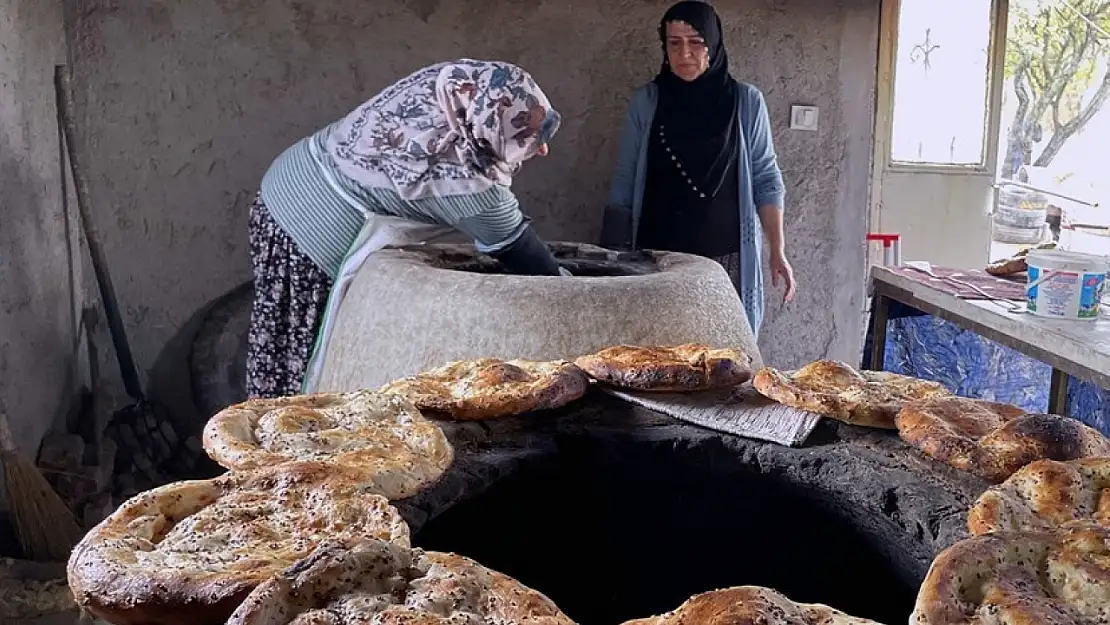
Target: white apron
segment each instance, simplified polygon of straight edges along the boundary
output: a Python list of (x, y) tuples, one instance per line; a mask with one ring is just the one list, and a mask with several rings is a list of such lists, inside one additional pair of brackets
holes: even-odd
[(455, 229), (447, 226), (421, 223), (390, 216), (365, 213), (366, 221), (355, 242), (346, 256), (330, 291), (324, 315), (302, 385), (302, 393), (316, 393), (334, 323), (349, 286), (364, 263), (370, 256), (386, 247), (435, 242), (458, 233)]
[(345, 257), (332, 286), (325, 309), (324, 318), (319, 329), (301, 388), (302, 393), (315, 393), (317, 389), (333, 325), (351, 282), (367, 259), (373, 254), (388, 246), (397, 246), (436, 241), (458, 232), (453, 228), (443, 225), (422, 223), (369, 212), (361, 202), (350, 196), (334, 178), (334, 174), (330, 168), (324, 165), (324, 156), (314, 141), (310, 141), (308, 147), (322, 174), (332, 189), (363, 215), (365, 222), (358, 236)]

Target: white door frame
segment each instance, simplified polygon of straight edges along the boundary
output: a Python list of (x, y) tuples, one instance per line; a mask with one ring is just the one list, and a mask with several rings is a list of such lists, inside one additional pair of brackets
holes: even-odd
[[(900, 0), (882, 0), (881, 8), (876, 90), (876, 99), (869, 220), (869, 232), (883, 232), (883, 182), (886, 174), (919, 174), (925, 176), (937, 176), (950, 182), (964, 176), (989, 177), (992, 187), (996, 178), (1002, 109), (1001, 104), (1004, 85), (1004, 69), (1009, 0), (993, 0), (988, 62), (988, 80), (983, 162), (977, 165), (927, 164), (893, 162), (891, 154), (895, 77)], [(871, 246), (868, 257), (871, 263), (882, 263), (881, 249)], [(982, 241), (984, 252), (989, 253), (990, 239)]]

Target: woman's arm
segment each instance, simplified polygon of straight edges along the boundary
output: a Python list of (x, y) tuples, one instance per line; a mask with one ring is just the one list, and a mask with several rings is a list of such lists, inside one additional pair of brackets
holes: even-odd
[(642, 99), (639, 92), (633, 97), (626, 109), (626, 113), (620, 134), (618, 156), (611, 182), (609, 201), (604, 213), (600, 244), (604, 247), (623, 249), (632, 247), (632, 206), (634, 202), (636, 169), (641, 148), (643, 122), (641, 118)]
[(549, 249), (530, 225), (526, 224), (520, 234), (510, 242), (491, 254), (505, 266), (511, 273), (521, 275), (543, 275), (547, 276), (570, 275), (564, 272)]
[(521, 210), (515, 196), (506, 188), (500, 193), (495, 194), (497, 202), (476, 215), (459, 220), (455, 227), (474, 239), (477, 249), (498, 259), (511, 273), (523, 275), (560, 275), (560, 267), (550, 251), (531, 226)]
[(768, 242), (769, 251), (772, 256), (777, 255), (785, 255), (784, 231), (783, 226), (783, 210), (781, 206), (773, 204), (766, 204), (758, 207), (757, 210), (761, 225)]

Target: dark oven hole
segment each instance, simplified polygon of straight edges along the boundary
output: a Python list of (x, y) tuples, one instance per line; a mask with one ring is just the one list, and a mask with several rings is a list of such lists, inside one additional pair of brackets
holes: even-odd
[[(657, 257), (650, 252), (620, 252), (596, 248), (584, 249), (577, 246), (556, 243), (550, 245), (553, 254), (559, 263), (577, 277), (601, 277), (646, 275), (659, 272)], [(427, 261), (429, 265), (437, 268), (475, 273), (496, 274), (508, 273), (503, 265), (491, 256), (479, 254), (472, 250), (444, 248), (431, 250), (427, 249), (419, 250), (428, 256)]]
[(773, 477), (748, 474), (715, 475), (711, 467), (649, 454), (640, 457), (611, 447), (604, 451), (568, 454), (522, 470), (469, 501), (462, 502), (426, 524), (413, 539), (418, 547), (460, 553), (512, 576), (551, 597), (569, 617), (582, 625), (607, 625), (666, 612), (697, 592), (738, 585), (758, 585), (777, 589), (795, 601), (825, 603), (853, 615), (888, 623), (904, 622), (912, 610), (916, 590), (852, 525)]

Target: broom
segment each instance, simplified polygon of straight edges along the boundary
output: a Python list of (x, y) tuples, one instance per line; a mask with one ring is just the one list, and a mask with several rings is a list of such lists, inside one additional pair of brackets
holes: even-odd
[(34, 464), (17, 453), (6, 410), (0, 399), (0, 469), (3, 473), (4, 487), (10, 510), (10, 518), (25, 558), (30, 560), (63, 562), (67, 560), (72, 549), (84, 534), (71, 511)]

